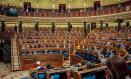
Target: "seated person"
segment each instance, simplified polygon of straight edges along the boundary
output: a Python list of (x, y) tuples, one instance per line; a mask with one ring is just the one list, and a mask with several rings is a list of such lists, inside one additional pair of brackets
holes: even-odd
[(103, 54), (105, 58), (110, 57), (112, 53), (113, 52), (109, 51), (109, 49), (107, 49), (103, 51)]
[(41, 63), (38, 59), (35, 65), (37, 70), (46, 70), (44, 66), (41, 66)]
[(54, 68), (51, 64), (47, 64), (46, 67), (48, 69), (53, 69)]
[(121, 49), (125, 49), (125, 45), (121, 43), (120, 46)]

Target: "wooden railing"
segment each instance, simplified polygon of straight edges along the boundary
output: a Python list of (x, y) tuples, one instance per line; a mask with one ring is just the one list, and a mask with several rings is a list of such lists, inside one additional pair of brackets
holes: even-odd
[[(102, 9), (98, 10), (95, 11), (93, 8), (94, 7), (88, 8), (85, 9), (88, 11), (84, 12), (84, 8), (72, 9), (71, 10), (70, 16), (73, 17), (78, 17), (91, 16), (95, 16), (108, 14), (112, 14), (126, 12), (131, 10), (131, 1), (126, 1), (128, 2), (122, 2), (124, 3), (110, 5), (104, 6), (102, 6)], [(19, 11), (19, 14), (17, 15), (21, 16), (36, 17), (50, 17), (54, 16), (52, 14), (52, 9), (39, 9), (34, 9), (34, 11), (30, 12), (26, 12), (22, 11), (23, 9), (23, 8), (18, 7), (21, 11)], [(68, 12), (59, 12), (56, 8), (55, 12), (54, 17), (67, 17), (69, 16)], [(6, 13), (5, 11), (1, 11), (0, 14), (4, 14)], [(38, 10), (38, 14), (37, 11), (37, 10)]]

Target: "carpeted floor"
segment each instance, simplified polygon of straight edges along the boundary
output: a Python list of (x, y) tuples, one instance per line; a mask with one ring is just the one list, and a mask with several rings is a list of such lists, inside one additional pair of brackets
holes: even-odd
[(29, 79), (29, 71), (21, 71), (11, 72), (11, 65), (9, 64), (5, 64), (1, 62), (0, 63), (0, 79)]
[(10, 73), (11, 71), (10, 67), (11, 69), (11, 65), (9, 64), (5, 64), (1, 62), (0, 63), (0, 76), (6, 75)]

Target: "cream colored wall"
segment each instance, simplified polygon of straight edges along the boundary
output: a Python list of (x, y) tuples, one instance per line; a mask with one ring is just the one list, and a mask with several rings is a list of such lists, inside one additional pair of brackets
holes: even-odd
[(18, 25), (18, 22), (5, 22), (7, 28), (8, 27), (15, 27), (13, 26)]
[[(41, 22), (39, 23), (39, 27), (43, 27), (41, 28), (46, 27), (52, 27), (52, 26), (51, 22), (45, 22), (47, 23)], [(16, 24), (18, 27), (19, 22), (6, 22), (6, 27), (14, 27)], [(35, 22), (31, 23), (27, 23), (23, 22), (23, 27), (34, 27), (35, 26)], [(56, 24), (56, 28), (63, 27), (68, 27), (67, 23), (54, 23)], [(81, 22), (77, 23), (70, 23), (74, 26), (72, 27), (82, 27), (85, 25)], [(117, 25), (117, 23), (115, 22), (108, 22), (109, 27), (116, 27)], [(96, 25), (98, 29), (100, 27), (100, 23), (98, 21)], [(126, 25), (126, 21), (125, 21), (120, 25), (125, 26)], [(105, 23), (103, 25), (105, 28)], [(131, 22), (130, 20), (130, 24), (131, 26)], [(1, 23), (0, 22), (0, 24), (1, 24)], [(87, 24), (88, 24), (88, 23), (87, 22)]]
[(73, 0), (71, 4), (71, 8), (83, 8), (84, 6), (84, 4), (82, 0)]
[[(66, 23), (54, 23), (56, 24), (56, 28), (60, 28), (58, 27), (64, 28), (68, 27), (68, 24)], [(43, 28), (44, 27), (50, 27), (51, 29), (52, 25), (51, 23), (39, 23), (39, 27)], [(83, 27), (83, 23), (73, 23), (71, 24), (75, 27)], [(23, 26), (28, 27), (34, 27), (35, 24), (29, 23), (31, 24), (27, 23), (29, 24), (25, 23)]]
[[(52, 26), (51, 22), (45, 23), (40, 22), (39, 25), (39, 27), (43, 28), (44, 27), (52, 27)], [(19, 23), (17, 22), (6, 22), (6, 27), (14, 27), (16, 24), (18, 26)], [(35, 26), (35, 22), (33, 23), (26, 23), (24, 21), (22, 25), (24, 25), (22, 26), (26, 28), (27, 27), (34, 27)], [(63, 27), (63, 28), (68, 27), (68, 24), (66, 23), (54, 23), (56, 24), (56, 28)], [(72, 27), (83, 27), (83, 23), (70, 23), (74, 26)]]
[[(50, 0), (42, 0), (38, 1), (38, 7), (40, 8), (51, 9), (52, 7), (52, 1)], [(35, 3), (35, 5), (36, 5), (36, 4)]]
[[(98, 0), (72, 0), (71, 1), (71, 8), (83, 8), (84, 6), (84, 1), (86, 2), (86, 6), (89, 7), (93, 7), (93, 2)], [(32, 7), (37, 7), (36, 2), (36, 0), (3, 0), (2, 4), (3, 3), (4, 4), (8, 4), (18, 6), (23, 6), (23, 2), (31, 2)], [(38, 0), (38, 7), (40, 8), (51, 9), (52, 7), (52, 0)], [(100, 4), (105, 5), (118, 3), (118, 0), (99, 0), (103, 2)], [(59, 4), (67, 4), (68, 2), (68, 0), (54, 0), (56, 1), (55, 4), (55, 8), (58, 9), (59, 8)], [(123, 2), (124, 1), (128, 1), (126, 0), (120, 0)]]

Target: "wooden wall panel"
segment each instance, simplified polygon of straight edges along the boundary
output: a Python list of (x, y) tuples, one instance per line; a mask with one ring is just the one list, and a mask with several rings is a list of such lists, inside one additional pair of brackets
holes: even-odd
[(27, 70), (33, 68), (35, 68), (35, 65), (38, 60), (41, 62), (41, 66), (47, 67), (45, 66), (48, 64), (50, 64), (54, 66), (55, 67), (62, 67), (64, 62), (64, 58), (63, 55), (59, 54), (47, 54), (43, 55), (33, 55), (25, 56), (21, 56), (21, 60), (22, 70)]

